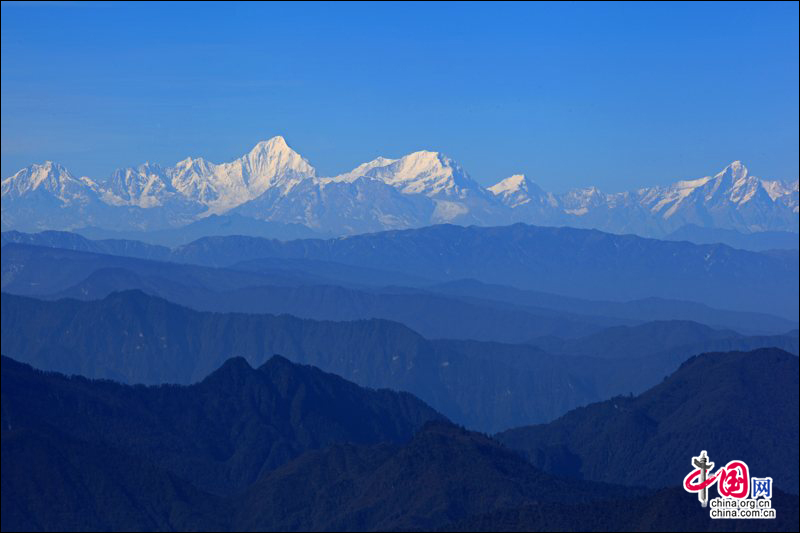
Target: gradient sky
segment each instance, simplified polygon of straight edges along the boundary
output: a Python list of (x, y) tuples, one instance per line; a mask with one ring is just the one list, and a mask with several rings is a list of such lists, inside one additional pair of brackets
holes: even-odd
[(798, 3), (584, 4), (190, 4), (112, 5), (2, 2), (2, 177), (7, 177), (26, 164), (51, 159), (65, 164), (74, 174), (103, 178), (115, 168), (150, 161), (170, 165), (189, 155), (220, 162), (237, 158), (259, 140), (280, 134), (324, 175), (338, 174), (379, 155), (394, 157), (419, 149), (441, 150), (460, 162), (477, 181), (487, 185), (513, 173), (524, 172), (549, 191), (594, 185), (610, 192), (711, 174), (738, 158), (759, 176), (793, 180), (798, 178)]

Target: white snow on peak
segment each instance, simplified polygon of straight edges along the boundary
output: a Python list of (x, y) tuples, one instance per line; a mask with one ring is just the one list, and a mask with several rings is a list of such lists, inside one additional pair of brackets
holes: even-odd
[(713, 178), (707, 177), (697, 179), (693, 180), (684, 180), (676, 182), (675, 188), (679, 190), (685, 190), (687, 189), (692, 190), (704, 185)]
[(272, 187), (276, 188), (284, 195), (303, 179), (312, 178), (316, 175), (315, 169), (301, 156), (290, 148), (283, 137), (277, 136), (268, 140), (259, 142), (245, 155), (231, 162), (218, 164), (211, 163), (201, 159), (188, 158), (180, 162), (169, 172), (172, 178), (172, 185), (185, 197), (195, 199), (209, 206), (209, 213), (221, 213), (248, 201), (256, 198)]
[(774, 201), (784, 196), (798, 192), (798, 181), (791, 183), (787, 183), (783, 181), (775, 180), (762, 180), (761, 182), (763, 187), (772, 200)]
[(85, 199), (94, 192), (90, 189), (95, 185), (93, 181), (87, 178), (76, 179), (65, 167), (51, 161), (46, 161), (42, 164), (33, 164), (20, 170), (16, 173), (2, 181), (2, 197), (17, 198), (36, 191), (45, 191), (67, 203), (80, 198)]
[(545, 209), (556, 208), (560, 201), (551, 193), (547, 193), (543, 190), (535, 183), (527, 178), (524, 174), (516, 174), (502, 180), (494, 185), (487, 188), (487, 190), (500, 200), (508, 207), (515, 208), (528, 204), (532, 207), (534, 206), (538, 209)]
[(750, 175), (747, 168), (742, 162), (737, 160), (729, 164), (717, 174), (697, 179), (680, 181), (668, 186), (646, 188), (637, 191), (642, 205), (654, 213), (660, 213), (661, 217), (666, 220), (685, 210), (687, 216), (691, 216), (698, 205), (742, 205), (752, 200), (762, 188), (761, 180)]
[(459, 164), (440, 152), (422, 150), (394, 159), (380, 156), (336, 177), (318, 177), (315, 168), (289, 146), (282, 136), (258, 142), (244, 155), (227, 163), (214, 163), (202, 158), (187, 158), (168, 168), (149, 163), (116, 171), (107, 179), (95, 181), (87, 177), (76, 178), (60, 165), (49, 161), (29, 166), (2, 181), (3, 223), (26, 218), (41, 209), (43, 224), (62, 214), (78, 213), (61, 207), (77, 207), (82, 210), (75, 220), (75, 227), (86, 223), (88, 214), (113, 217), (107, 206), (133, 206), (150, 209), (154, 221), (187, 221), (240, 207), (237, 213), (262, 219), (306, 224), (312, 227), (335, 228), (349, 232), (419, 226), (432, 223), (445, 222), (497, 225), (517, 221), (554, 225), (573, 224), (615, 231), (641, 231), (655, 236), (689, 223), (742, 228), (746, 231), (796, 227), (798, 210), (798, 182), (766, 181), (751, 175), (742, 161), (734, 161), (712, 176), (678, 181), (666, 186), (646, 187), (633, 191), (607, 194), (592, 186), (557, 195), (546, 192), (523, 174), (512, 175), (485, 189), (472, 180)]
[(463, 197), (470, 190), (480, 191), (481, 187), (473, 181), (458, 163), (442, 153), (424, 150), (411, 153), (398, 159), (392, 159), (381, 157), (360, 165), (351, 171), (331, 178), (323, 178), (323, 182), (352, 182), (360, 178), (376, 179), (397, 189), (404, 194), (421, 194), (431, 197)]
[(487, 188), (487, 190), (500, 199), (506, 205), (512, 208), (515, 208), (531, 202), (531, 187), (524, 174), (515, 174)]
[(735, 160), (728, 165), (722, 172), (723, 173), (730, 171), (736, 178), (745, 176), (748, 174), (748, 170), (746, 166), (739, 160)]
[(380, 156), (373, 160), (362, 164), (350, 171), (330, 178), (322, 178), (326, 181), (339, 182), (351, 182), (361, 177), (363, 177), (372, 169), (381, 167), (385, 167), (397, 161), (396, 159), (391, 159)]
[(118, 169), (112, 175), (106, 187), (102, 191), (103, 200), (113, 205), (132, 205), (144, 208), (157, 207), (163, 205), (167, 198), (176, 193), (164, 169), (157, 165), (148, 162), (135, 168)]
[[(252, 149), (248, 155), (240, 159), (242, 167), (241, 173), (247, 185), (250, 194), (255, 197), (263, 193), (266, 189), (276, 185), (282, 186), (285, 192), (290, 189), (303, 178), (316, 176), (316, 171), (303, 157), (288, 146), (282, 136), (276, 136), (269, 140), (260, 142)], [(238, 172), (237, 162), (228, 163)]]
[(486, 188), (495, 195), (506, 194), (521, 191), (527, 191), (528, 187), (526, 178), (524, 174), (516, 174), (502, 180), (494, 185)]
[(445, 196), (463, 196), (470, 189), (476, 189), (480, 188), (469, 176), (458, 163), (447, 156), (438, 152), (426, 151), (418, 151), (402, 157), (384, 166), (377, 166), (366, 172), (365, 176), (376, 178), (406, 194), (422, 194), (430, 197)]

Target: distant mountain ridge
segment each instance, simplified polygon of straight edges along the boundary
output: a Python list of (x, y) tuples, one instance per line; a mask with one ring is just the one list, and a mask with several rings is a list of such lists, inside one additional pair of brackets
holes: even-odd
[(778, 253), (758, 253), (734, 249), (724, 245), (703, 245), (643, 238), (635, 235), (617, 235), (594, 230), (531, 226), (519, 223), (509, 226), (496, 227), (462, 226), (445, 224), (410, 230), (397, 230), (325, 240), (315, 239), (281, 242), (263, 239), (231, 237), (201, 239), (174, 250), (174, 259), (200, 264), (223, 265), (254, 259), (272, 257), (322, 260), (370, 268), (400, 271), (433, 280), (446, 281), (472, 278), (485, 283), (508, 285), (523, 289), (551, 292), (572, 297), (599, 300), (630, 300), (653, 297), (698, 301), (717, 308), (777, 314), (796, 321), (798, 316), (798, 252), (789, 250)]
[(754, 251), (762, 251), (774, 249), (780, 249), (797, 250), (800, 246), (800, 240), (797, 233), (781, 231), (767, 231), (755, 233), (744, 233), (731, 229), (707, 228), (692, 224), (688, 224), (663, 237), (665, 240), (682, 241), (687, 241), (699, 244), (724, 243), (735, 248)]
[(755, 177), (737, 160), (713, 176), (619, 193), (604, 193), (595, 188), (575, 190), (560, 195), (550, 194), (520, 173), (486, 188), (478, 184), (458, 163), (442, 153), (422, 150), (394, 159), (379, 157), (336, 177), (319, 176), (312, 165), (289, 146), (281, 135), (259, 142), (250, 152), (233, 161), (219, 164), (191, 156), (168, 168), (151, 163), (117, 170), (107, 179), (78, 178), (56, 163), (33, 164), (2, 180), (2, 223), (4, 229), (36, 230), (47, 229), (77, 229), (88, 226), (127, 231), (176, 228), (215, 214), (234, 214), (274, 223), (302, 225), (322, 233), (338, 235), (419, 227), (440, 223), (497, 225), (515, 222), (595, 228), (620, 233), (631, 232), (648, 236), (663, 236), (687, 224), (738, 230), (747, 233), (766, 231), (798, 231), (798, 184)]
[(416, 395), (452, 420), (475, 429), (497, 431), (508, 427), (551, 420), (574, 407), (623, 393), (638, 392), (658, 382), (689, 356), (700, 352), (690, 345), (726, 349), (746, 349), (776, 345), (797, 353), (798, 336), (741, 337), (736, 335), (720, 339), (717, 332), (704, 327), (688, 328), (676, 322), (674, 336), (690, 343), (657, 353), (633, 339), (625, 343), (626, 330), (617, 331), (618, 340), (608, 344), (629, 347), (605, 357), (553, 355), (533, 346), (459, 340), (428, 340), (399, 323), (379, 319), (345, 322), (317, 321), (282, 315), (198, 312), (137, 291), (125, 291), (97, 301), (44, 301), (3, 293), (1, 301), (2, 353), (43, 369), (131, 383), (194, 383), (232, 357), (244, 357), (252, 366), (259, 366), (279, 352), (292, 361), (316, 366), (364, 386), (404, 390)]
[[(794, 250), (751, 252), (717, 244), (705, 245), (643, 238), (633, 235), (616, 235), (593, 230), (530, 226), (521, 223), (502, 227), (467, 227), (445, 224), (410, 230), (398, 230), (331, 239), (308, 239), (285, 241), (243, 236), (206, 237), (167, 251), (161, 260), (202, 265), (231, 267), (253, 260), (300, 261), (324, 262), (365, 270), (393, 272), (432, 283), (472, 279), (488, 284), (503, 285), (588, 300), (624, 301), (655, 298), (701, 302), (714, 308), (771, 314), (798, 321), (798, 252)], [(116, 241), (90, 241), (67, 234), (62, 237), (67, 246), (110, 253), (99, 246), (116, 242), (114, 250), (122, 246)], [(56, 232), (42, 236), (5, 232), (3, 242), (49, 243), (60, 240)], [(161, 253), (165, 249), (136, 243), (133, 248)]]

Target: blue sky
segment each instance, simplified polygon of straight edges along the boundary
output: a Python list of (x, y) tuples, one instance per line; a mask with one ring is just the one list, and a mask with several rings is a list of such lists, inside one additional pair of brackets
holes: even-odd
[(340, 173), (379, 155), (394, 157), (419, 149), (441, 150), (460, 162), (475, 179), (487, 185), (513, 173), (524, 172), (550, 191), (594, 184), (609, 192), (713, 173), (732, 160), (741, 158), (756, 175), (793, 180), (798, 178), (798, 3), (584, 4), (171, 4), (125, 5), (66, 3), (2, 3), (2, 177), (30, 163), (52, 158), (79, 174), (101, 179), (115, 168), (149, 160), (168, 165), (191, 155), (219, 162), (240, 156), (259, 140), (280, 134), (324, 175)]

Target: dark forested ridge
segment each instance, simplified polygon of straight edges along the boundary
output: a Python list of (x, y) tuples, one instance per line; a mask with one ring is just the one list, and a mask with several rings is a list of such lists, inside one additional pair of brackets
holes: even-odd
[[(412, 396), (365, 390), (336, 377), (277, 358), (256, 370), (240, 359), (232, 359), (197, 386), (136, 387), (42, 372), (4, 357), (2, 361), (2, 530), (194, 530), (510, 530), (739, 530), (740, 521), (710, 519), (693, 495), (676, 488), (658, 491), (558, 477), (539, 469), (492, 438), (451, 425)], [(748, 529), (796, 531), (799, 501), (777, 489), (773, 498), (778, 520), (747, 522)], [(351, 420), (342, 419), (342, 407), (355, 411)], [(278, 453), (279, 460), (264, 460), (267, 453)], [(737, 367), (742, 362), (732, 357), (729, 364)]]
[(255, 480), (261, 472), (273, 469), (308, 450), (321, 448), (336, 442), (370, 443), (406, 441), (427, 421), (441, 419), (441, 415), (410, 394), (361, 388), (337, 376), (324, 373), (313, 367), (294, 364), (279, 356), (275, 356), (256, 370), (241, 358), (230, 359), (200, 383), (190, 386), (131, 387), (107, 381), (94, 381), (41, 372), (5, 357), (2, 368), (3, 428), (45, 433), (54, 431), (76, 441), (103, 443), (124, 454), (144, 457), (206, 491), (219, 494), (228, 494), (241, 490)]
[(797, 494), (800, 444), (798, 440), (800, 403), (797, 384), (800, 379), (797, 356), (771, 347), (748, 352), (708, 353), (693, 357), (662, 383), (636, 397), (619, 397), (575, 410), (549, 424), (516, 429), (500, 433), (497, 438), (510, 447), (521, 451), (536, 465), (546, 470), (582, 479), (657, 487), (679, 484), (686, 474), (687, 459), (705, 449), (721, 463), (737, 459), (745, 461), (757, 477), (773, 477), (776, 487)]
[(0, 519), (2, 531), (136, 531), (215, 530), (226, 529), (229, 523), (230, 505), (224, 499), (205, 492), (141, 456), (132, 456), (111, 447), (100, 441), (77, 440), (51, 428), (32, 429), (13, 425), (5, 426), (5, 418), (2, 433), (2, 512)]
[(680, 487), (658, 490), (645, 496), (624, 501), (604, 501), (570, 504), (528, 504), (515, 508), (489, 512), (481, 516), (471, 517), (447, 527), (446, 531), (481, 532), (501, 531), (520, 532), (545, 531), (598, 531), (609, 532), (632, 531), (770, 531), (791, 530), (799, 525), (797, 496), (779, 492), (772, 497), (773, 508), (778, 510), (776, 520), (713, 520), (709, 518), (708, 509), (700, 506), (695, 499), (694, 506), (686, 501), (687, 493)]

